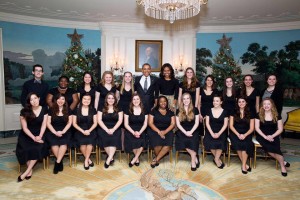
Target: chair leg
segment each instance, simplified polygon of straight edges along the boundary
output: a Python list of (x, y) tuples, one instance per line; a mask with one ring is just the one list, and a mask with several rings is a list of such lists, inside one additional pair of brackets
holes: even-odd
[(205, 152), (206, 151), (202, 150), (202, 164), (204, 164), (205, 156)]
[(172, 163), (172, 147), (170, 151), (169, 150), (169, 155), (170, 163)]
[(20, 174), (21, 170), (21, 166), (18, 162), (18, 171)]
[(119, 162), (121, 162), (121, 156), (122, 152), (123, 151), (119, 150)]
[(47, 158), (45, 159), (44, 157), (43, 159), (43, 169), (46, 170), (47, 166), (46, 162), (47, 163)]
[(130, 161), (130, 153), (127, 153), (127, 163), (131, 162)]
[(97, 145), (96, 146), (95, 148), (97, 149), (95, 149), (96, 153), (96, 164), (99, 164), (99, 149)]
[(68, 149), (69, 153), (69, 166), (72, 167), (72, 149), (70, 148)]
[(46, 164), (48, 170), (49, 168), (49, 156), (47, 156), (46, 159)]
[(77, 148), (74, 148), (74, 164), (76, 168), (77, 166)]
[(257, 148), (255, 145), (254, 150), (254, 160), (253, 167), (255, 170), (256, 166), (256, 160), (257, 152)]
[(147, 148), (147, 152), (148, 162), (150, 162), (150, 153), (149, 155), (150, 151), (149, 153), (149, 148)]
[(223, 163), (226, 163), (226, 155), (224, 151), (223, 156)]
[(230, 164), (231, 152), (231, 144), (228, 144), (228, 160), (227, 165), (229, 168)]
[(175, 158), (175, 162), (177, 165), (178, 161), (179, 151), (176, 151)]

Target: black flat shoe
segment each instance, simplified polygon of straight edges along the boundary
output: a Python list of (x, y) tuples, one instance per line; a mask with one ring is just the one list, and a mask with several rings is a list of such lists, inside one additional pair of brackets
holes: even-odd
[(284, 163), (285, 167), (290, 167), (290, 163), (285, 161), (284, 160), (285, 164)]
[(25, 179), (27, 180), (31, 179), (32, 176), (26, 176)]
[[(153, 160), (150, 165), (152, 167), (150, 168), (154, 168), (160, 164), (157, 165), (157, 164), (156, 160)], [(153, 165), (153, 163), (154, 163), (154, 164)]]
[(134, 163), (133, 165), (130, 161), (129, 164), (130, 169), (132, 166), (133, 168)]
[(217, 164), (215, 161), (216, 160), (213, 160), (214, 164), (220, 169), (223, 169), (224, 165), (223, 162), (219, 167)]
[(94, 163), (92, 161), (90, 164), (89, 162), (89, 167), (94, 167)]
[(89, 170), (89, 165), (86, 167), (84, 163), (84, 168), (85, 170)]
[(191, 167), (191, 171), (196, 171), (197, 169), (197, 167)]
[(253, 171), (252, 170), (252, 168), (250, 167), (246, 170), (249, 172)]
[(109, 165), (113, 165), (114, 163), (114, 159), (111, 160)]
[(287, 172), (281, 172), (282, 176), (286, 177), (287, 176)]
[(58, 167), (58, 171), (61, 171), (59, 172), (63, 171), (63, 161), (61, 159), (61, 162), (60, 162)]
[(19, 177), (18, 175), (17, 182), (21, 182), (25, 179), (21, 179), (21, 174)]
[(138, 166), (140, 165), (140, 162), (137, 162), (133, 165)]
[(106, 169), (109, 168), (110, 165), (108, 163), (107, 165), (105, 161), (104, 166)]
[(247, 174), (249, 172), (247, 171), (243, 171), (243, 169), (241, 169), (241, 170), (243, 174)]
[(58, 174), (59, 170), (59, 167), (60, 163), (58, 163), (55, 161), (53, 170), (53, 174)]

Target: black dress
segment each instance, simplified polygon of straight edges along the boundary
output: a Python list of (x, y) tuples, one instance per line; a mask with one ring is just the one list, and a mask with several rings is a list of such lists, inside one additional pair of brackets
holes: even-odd
[(231, 95), (233, 96), (227, 96), (226, 93), (224, 97), (223, 95), (223, 101), (222, 106), (226, 111), (227, 109), (227, 113), (230, 115), (233, 115), (234, 113), (235, 108), (236, 104), (236, 100), (235, 96)]
[[(171, 130), (165, 135), (165, 139), (162, 139), (158, 134), (158, 133), (149, 128), (148, 131), (148, 135), (150, 143), (151, 148), (153, 148), (157, 146), (173, 146), (173, 139), (174, 135), (173, 130)], [(164, 116), (158, 110), (154, 109), (149, 114), (153, 116), (153, 122), (156, 127), (160, 130), (165, 130), (170, 126), (172, 117), (174, 116), (174, 113), (168, 109), (167, 112)]]
[[(54, 134), (48, 129), (47, 128), (46, 135), (46, 139), (48, 143), (50, 146), (63, 145), (69, 145), (70, 143), (71, 134), (70, 129), (60, 137), (59, 137)], [(50, 110), (49, 111), (48, 115), (51, 116), (51, 124), (56, 131), (62, 131), (68, 123), (68, 119), (70, 118), (67, 118), (67, 121), (65, 121), (64, 116), (58, 116)]]
[(173, 95), (175, 100), (179, 99), (178, 98), (179, 85), (179, 81), (175, 78), (174, 78), (170, 80), (166, 80), (163, 78), (159, 78), (156, 84), (156, 97), (157, 99), (159, 95)]
[[(88, 115), (84, 116), (81, 111), (79, 106), (73, 113), (74, 116), (77, 116), (77, 125), (84, 130), (86, 130), (90, 129), (93, 124), (94, 123), (93, 118), (97, 113), (95, 109), (91, 107), (88, 112)], [(85, 135), (81, 132), (79, 130), (75, 129), (74, 136), (76, 143), (77, 148), (81, 145), (96, 145), (97, 136), (96, 129), (90, 132), (90, 135)]]
[[(219, 138), (215, 139), (212, 137), (207, 128), (206, 128), (205, 132), (204, 141), (205, 150), (209, 151), (212, 149), (222, 149), (224, 152), (227, 148), (227, 130), (226, 128), (222, 134), (221, 134)], [(210, 108), (208, 115), (206, 116), (209, 116), (209, 120), (210, 126), (213, 132), (215, 133), (220, 131), (224, 124), (224, 120), (227, 116), (228, 118), (227, 113), (225, 109), (218, 118), (215, 118), (212, 113), (212, 111)]]
[[(70, 107), (70, 106), (73, 102), (73, 94), (76, 94), (76, 91), (75, 90), (71, 88), (66, 88), (68, 89), (64, 92), (66, 93), (61, 93), (65, 95), (66, 101), (68, 103), (69, 109)], [(48, 93), (54, 96), (52, 97), (54, 97), (58, 94), (60, 93), (57, 87), (50, 89)]]
[[(244, 140), (240, 140), (237, 136), (236, 134), (235, 134), (231, 131), (229, 135), (229, 137), (231, 141), (232, 146), (234, 150), (242, 151), (246, 151), (249, 157), (253, 157), (254, 147), (254, 145), (252, 141), (252, 133), (247, 136)], [(233, 125), (236, 130), (239, 134), (245, 134), (250, 128), (250, 119), (249, 121), (246, 119), (245, 118), (241, 119), (239, 118), (238, 120), (234, 119), (234, 123)], [(254, 119), (254, 115), (249, 118)], [(235, 117), (234, 115), (233, 117)]]
[(90, 90), (88, 91), (85, 90), (84, 87), (80, 87), (77, 89), (77, 93), (81, 94), (80, 95), (80, 103), (84, 94), (89, 93), (91, 96), (91, 106), (94, 107), (95, 99), (96, 87), (92, 86)]
[[(132, 133), (127, 130), (125, 130), (125, 138), (124, 142), (125, 152), (128, 153), (132, 152), (133, 149), (137, 149), (141, 147), (145, 148), (147, 147), (146, 138), (146, 131), (148, 129), (145, 129), (145, 131), (141, 134), (139, 138), (136, 138)], [(139, 131), (143, 127), (145, 119), (145, 115), (146, 117), (147, 113), (142, 113), (139, 115), (135, 115), (130, 113), (128, 109), (127, 110), (124, 114), (129, 116), (128, 118), (129, 122), (129, 126), (135, 131)]]
[(218, 94), (218, 90), (217, 89), (213, 89), (212, 93), (210, 95), (206, 95), (203, 88), (200, 88), (201, 104), (200, 110), (201, 112), (202, 117), (204, 117), (208, 114), (210, 110), (213, 106), (213, 100), (214, 96)]
[[(279, 134), (276, 138), (275, 136), (273, 143), (268, 141), (258, 134), (256, 134), (256, 138), (266, 152), (275, 153), (281, 155), (283, 155), (281, 151), (280, 144), (280, 136)], [(275, 133), (278, 129), (278, 127), (277, 122), (269, 121), (265, 121), (264, 123), (260, 121), (260, 130), (266, 135), (271, 135)], [(279, 115), (278, 120), (281, 120), (281, 118)], [(258, 118), (257, 118), (258, 120), (260, 119)]]
[(118, 103), (118, 107), (122, 109), (123, 112), (124, 110), (124, 112), (128, 110), (131, 100), (132, 96), (132, 89), (131, 89), (128, 91), (124, 90), (126, 89), (124, 88), (122, 93), (122, 95), (120, 90), (120, 99)]
[(107, 90), (107, 88), (101, 84), (99, 84), (96, 90), (96, 91), (100, 93), (100, 95), (98, 105), (98, 110), (101, 111), (102, 111), (102, 110), (104, 106), (105, 98), (108, 93), (111, 92), (115, 94), (116, 92), (116, 86), (112, 87), (111, 90)]
[[(187, 148), (188, 148), (198, 153), (199, 147), (199, 136), (198, 129), (195, 130), (192, 136), (193, 137), (187, 137), (179, 128), (176, 133), (176, 137), (175, 142), (176, 151), (183, 150), (184, 150)], [(180, 122), (181, 126), (187, 131), (190, 131), (193, 127), (195, 123), (195, 117), (194, 120), (190, 121), (185, 120), (185, 121)], [(196, 115), (199, 115), (199, 112), (197, 108), (194, 108), (193, 112), (196, 118)], [(175, 112), (178, 113), (179, 111)]]
[[(26, 164), (27, 161), (32, 160), (39, 160), (45, 158), (49, 153), (47, 147), (44, 143), (40, 143), (34, 142), (22, 129), (19, 135), (16, 150), (16, 155), (20, 165)], [(41, 128), (44, 118), (45, 115), (47, 115), (47, 109), (43, 106), (40, 113), (37, 117), (30, 121), (27, 121), (27, 127), (34, 136), (38, 136), (40, 133)]]
[[(256, 97), (260, 97), (260, 93), (259, 93), (258, 89), (254, 88), (254, 89), (250, 95), (248, 97), (246, 94), (246, 99), (248, 106), (250, 110), (250, 112), (252, 115), (256, 115), (257, 111), (256, 110)], [(240, 92), (237, 94), (243, 95), (241, 89)]]
[(179, 88), (183, 89), (182, 90), (182, 94), (187, 93), (189, 93), (191, 96), (193, 104), (195, 107), (196, 93), (196, 89), (199, 88), (200, 88), (200, 86), (199, 82), (196, 82), (196, 85), (195, 90), (192, 91), (191, 89), (187, 88), (184, 87), (183, 83), (182, 81), (179, 85)]
[[(122, 146), (121, 141), (121, 127), (120, 127), (111, 135), (110, 135), (104, 130), (100, 127), (99, 129), (98, 127), (98, 137), (99, 139), (98, 143), (101, 148), (108, 147), (115, 147), (119, 150), (121, 150)], [(106, 127), (109, 129), (113, 128), (115, 126), (119, 119), (119, 113), (123, 111), (119, 111), (118, 113), (114, 112), (115, 113), (111, 113), (103, 114), (102, 112), (102, 120)]]

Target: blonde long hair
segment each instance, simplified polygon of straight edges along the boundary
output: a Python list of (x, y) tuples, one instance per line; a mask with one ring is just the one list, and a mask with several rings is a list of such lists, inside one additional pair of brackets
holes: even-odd
[[(179, 110), (178, 115), (180, 123), (181, 122), (185, 121), (189, 121), (189, 122), (193, 120), (194, 120), (195, 116), (193, 111), (194, 107), (192, 102), (191, 95), (188, 93), (184, 93), (182, 96), (179, 106)], [(190, 100), (190, 103), (188, 107), (188, 111), (186, 113), (186, 110), (184, 108), (183, 99), (185, 96), (189, 96)]]
[(125, 76), (126, 74), (130, 74), (132, 78), (130, 85), (131, 85), (132, 95), (134, 95), (134, 89), (133, 76), (131, 72), (127, 71), (128, 72), (124, 72), (123, 79), (122, 80), (122, 84), (120, 88), (120, 94), (124, 94), (123, 93), (125, 86)]
[(271, 110), (272, 120), (275, 124), (278, 120), (278, 113), (275, 105), (273, 100), (271, 98), (267, 97), (265, 98), (264, 98), (260, 105), (259, 113), (259, 117), (260, 121), (264, 123), (265, 121), (265, 111), (263, 107), (263, 102), (269, 100), (271, 104)]
[(101, 85), (105, 86), (105, 76), (109, 74), (110, 75), (112, 76), (112, 82), (111, 83), (113, 88), (115, 85), (114, 76), (112, 72), (110, 71), (104, 71), (101, 79), (100, 82)]

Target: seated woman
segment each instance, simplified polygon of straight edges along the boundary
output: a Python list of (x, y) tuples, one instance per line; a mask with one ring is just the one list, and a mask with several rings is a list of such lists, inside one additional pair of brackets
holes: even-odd
[(112, 164), (113, 164), (113, 157), (117, 149), (121, 149), (121, 129), (120, 125), (122, 124), (123, 120), (123, 112), (117, 106), (117, 100), (115, 94), (111, 92), (110, 92), (106, 95), (105, 99), (104, 106), (102, 110), (98, 110), (98, 123), (100, 127), (98, 130), (99, 144), (100, 147), (103, 147), (108, 156), (104, 164), (104, 167), (107, 168)]
[(42, 159), (48, 155), (46, 146), (44, 143), (43, 136), (46, 129), (47, 117), (48, 116), (46, 108), (42, 107), (39, 103), (40, 99), (36, 93), (29, 93), (26, 99), (26, 103), (25, 107), (21, 111), (20, 116), (21, 128), (22, 126), (21, 132), (19, 135), (16, 150), (16, 154), (19, 164), (22, 165), (26, 164), (27, 168), (25, 172), (20, 175), (17, 180), (19, 183), (25, 179), (29, 180), (32, 175), (32, 170), (37, 161), (38, 160)]
[(281, 117), (277, 112), (275, 105), (273, 101), (270, 97), (267, 97), (262, 101), (257, 118), (255, 120), (255, 129), (257, 133), (256, 139), (261, 145), (267, 153), (278, 161), (281, 167), (281, 172), (282, 176), (287, 176), (287, 172), (286, 167), (289, 167), (290, 165), (288, 162), (284, 161), (284, 158), (280, 148), (280, 139), (279, 137), (283, 130), (283, 125)]
[(185, 149), (190, 155), (191, 157), (191, 169), (192, 171), (196, 171), (196, 169), (200, 167), (200, 163), (198, 157), (195, 155), (198, 155), (199, 145), (199, 133), (196, 131), (199, 125), (199, 113), (198, 109), (194, 107), (192, 102), (191, 95), (188, 93), (184, 93), (180, 102), (179, 107), (176, 118), (176, 123), (178, 130), (176, 133), (176, 139), (175, 141), (176, 151), (183, 150)]
[(154, 152), (156, 156), (156, 157), (151, 163), (151, 167), (154, 168), (154, 167), (159, 165), (159, 161), (170, 151), (173, 144), (173, 138), (174, 136), (173, 129), (175, 126), (175, 118), (174, 114), (168, 107), (168, 101), (166, 97), (161, 95), (158, 99), (158, 103), (156, 107), (151, 111), (149, 117), (148, 124), (151, 129), (149, 129), (148, 134), (151, 147), (152, 148), (154, 148)]
[(134, 153), (134, 157), (132, 159), (129, 163), (129, 167), (132, 167), (134, 165), (139, 166), (139, 157), (143, 150), (146, 146), (145, 131), (147, 127), (148, 118), (148, 114), (144, 112), (143, 104), (142, 104), (140, 96), (138, 94), (134, 94), (130, 103), (129, 108), (124, 114), (124, 124), (126, 129), (125, 134), (125, 142), (124, 144), (125, 148), (125, 152), (129, 153), (132, 152)]
[(93, 167), (94, 165), (90, 158), (91, 153), (93, 148), (96, 144), (97, 135), (95, 129), (97, 126), (97, 113), (91, 102), (92, 98), (90, 94), (88, 93), (87, 93), (82, 96), (82, 98), (81, 102), (78, 108), (74, 111), (73, 116), (73, 127), (77, 130), (74, 134), (77, 145), (80, 145), (80, 149), (85, 159), (84, 162), (84, 169), (89, 171), (89, 167)]
[(56, 161), (54, 166), (53, 173), (56, 174), (60, 171), (63, 171), (63, 156), (64, 156), (67, 149), (67, 147), (70, 141), (71, 133), (69, 130), (72, 124), (72, 115), (70, 115), (67, 103), (64, 95), (59, 93), (54, 98), (54, 103), (53, 105), (49, 111), (48, 115), (47, 124), (48, 131), (46, 133), (46, 139), (50, 146), (53, 153), (56, 158)]
[(227, 134), (228, 118), (226, 110), (225, 110), (221, 107), (222, 101), (222, 97), (217, 95), (213, 97), (213, 108), (209, 109), (207, 114), (206, 117), (206, 127), (204, 139), (204, 145), (206, 150), (211, 152), (214, 156), (214, 160), (213, 160), (215, 164), (219, 169), (223, 169), (224, 165), (224, 164), (220, 159), (222, 152), (226, 150), (227, 142)]
[(252, 141), (252, 134), (254, 130), (254, 116), (251, 114), (246, 101), (246, 97), (239, 97), (237, 103), (237, 108), (235, 112), (231, 114), (230, 119), (230, 129), (231, 131), (229, 135), (233, 149), (235, 149), (242, 163), (242, 165), (241, 169), (243, 174), (247, 174), (247, 172), (251, 172), (251, 168), (247, 163), (248, 156), (253, 157), (254, 145)]

